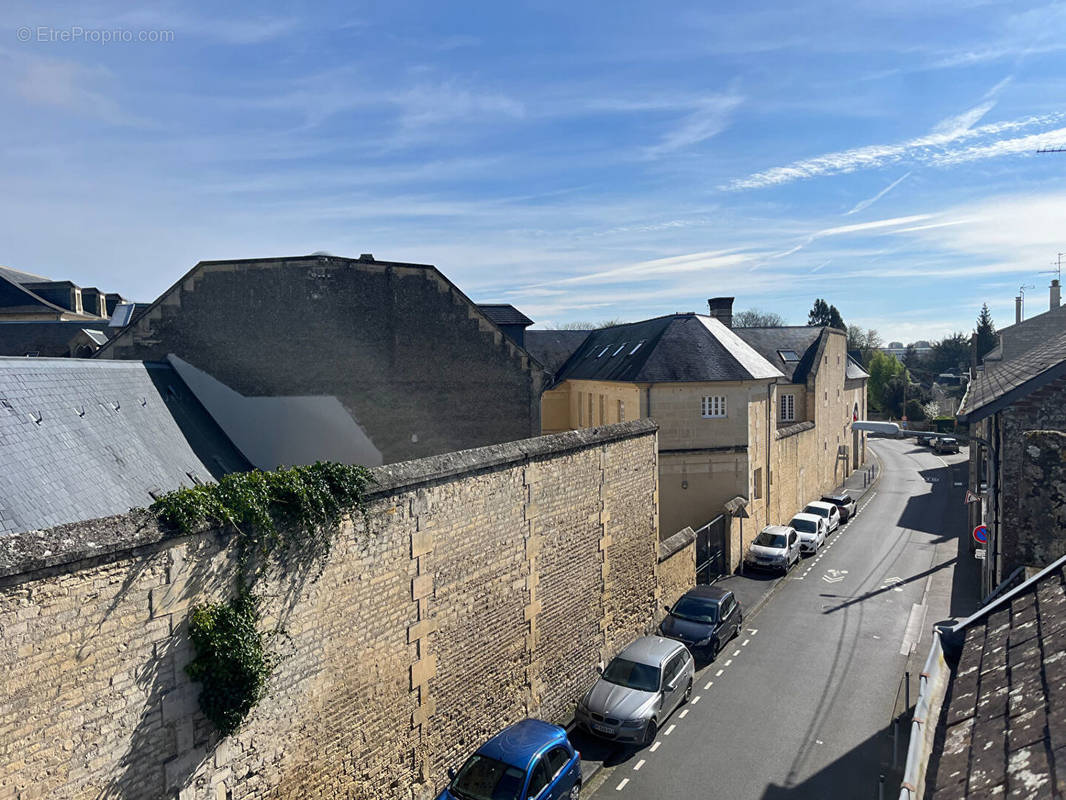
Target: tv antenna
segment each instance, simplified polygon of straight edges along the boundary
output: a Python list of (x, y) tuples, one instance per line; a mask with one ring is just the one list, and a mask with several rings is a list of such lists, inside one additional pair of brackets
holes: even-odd
[(1035, 288), (1035, 285), (1023, 285), (1019, 287), (1019, 297), (1021, 301), (1021, 317), (1024, 321), (1024, 312), (1025, 290)]
[(1052, 147), (1041, 147), (1036, 150), (1037, 153), (1051, 153), (1066, 152), (1066, 146), (1054, 146)]

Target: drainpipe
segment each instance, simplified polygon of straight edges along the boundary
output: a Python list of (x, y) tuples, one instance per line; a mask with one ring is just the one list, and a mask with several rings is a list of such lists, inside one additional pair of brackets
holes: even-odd
[(772, 431), (773, 415), (772, 398), (773, 382), (767, 384), (766, 429), (767, 434), (765, 463), (766, 473), (766, 481), (765, 520), (769, 525), (770, 503), (770, 496), (772, 484), (771, 463)]

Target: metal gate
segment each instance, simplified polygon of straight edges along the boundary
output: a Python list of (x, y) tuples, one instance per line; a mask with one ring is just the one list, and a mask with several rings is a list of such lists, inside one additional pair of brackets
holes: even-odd
[(711, 584), (726, 571), (726, 540), (729, 530), (729, 519), (724, 515), (720, 515), (696, 531), (696, 584)]

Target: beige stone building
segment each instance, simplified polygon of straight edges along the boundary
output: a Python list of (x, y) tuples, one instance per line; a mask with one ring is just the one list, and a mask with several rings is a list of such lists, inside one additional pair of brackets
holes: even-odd
[(817, 327), (731, 328), (732, 297), (710, 300), (710, 315), (678, 314), (591, 331), (558, 370), (542, 399), (542, 424), (544, 433), (608, 424), (638, 417), (652, 417), (659, 425), (660, 534), (664, 539), (686, 526), (698, 528), (723, 513), (723, 504), (739, 495), (749, 501), (742, 539), (736, 524), (726, 544), (725, 568), (735, 567), (751, 539), (763, 525), (785, 522), (808, 501), (837, 486), (865, 457), (865, 436), (851, 429), (852, 420), (866, 418), (866, 373), (847, 355), (845, 334), (839, 330)]

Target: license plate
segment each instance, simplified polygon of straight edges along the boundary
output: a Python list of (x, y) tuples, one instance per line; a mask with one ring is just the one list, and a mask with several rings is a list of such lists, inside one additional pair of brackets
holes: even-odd
[(614, 733), (614, 729), (611, 727), (597, 723), (593, 723), (593, 728), (598, 731), (605, 733), (612, 734)]

